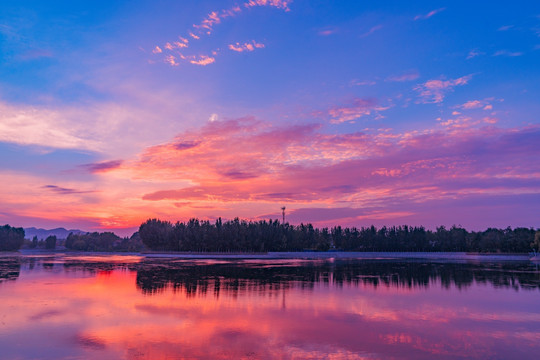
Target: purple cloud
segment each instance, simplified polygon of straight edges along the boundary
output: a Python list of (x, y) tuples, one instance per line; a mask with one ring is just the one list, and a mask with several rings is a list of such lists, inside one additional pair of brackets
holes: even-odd
[(57, 194), (64, 195), (80, 194), (89, 193), (93, 193), (96, 191), (85, 191), (68, 188), (61, 187), (54, 185), (45, 185), (41, 188), (49, 190)]
[(98, 173), (105, 172), (118, 168), (122, 165), (123, 161), (124, 160), (112, 160), (110, 161), (106, 161), (102, 162), (92, 163), (80, 165), (80, 167), (91, 173)]

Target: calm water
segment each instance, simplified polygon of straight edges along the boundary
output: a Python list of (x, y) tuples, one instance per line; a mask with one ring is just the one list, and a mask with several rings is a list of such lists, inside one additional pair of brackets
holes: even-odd
[(151, 259), (135, 256), (76, 256), (60, 255), (4, 256), (0, 257), (0, 359), (372, 359), (490, 358), (513, 359), (538, 359), (540, 355), (540, 272), (537, 265), (527, 262), (478, 263), (366, 260), (201, 260)]

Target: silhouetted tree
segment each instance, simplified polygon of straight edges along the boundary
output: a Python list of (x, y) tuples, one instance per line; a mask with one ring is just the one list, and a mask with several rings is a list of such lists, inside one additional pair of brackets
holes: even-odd
[(320, 229), (314, 228), (312, 224), (302, 224), (295, 226), (288, 224), (281, 224), (276, 220), (249, 222), (236, 218), (225, 222), (219, 219), (213, 224), (205, 220), (191, 219), (187, 222), (177, 222), (174, 226), (169, 222), (151, 218), (141, 225), (139, 233), (143, 243), (153, 250), (206, 252), (223, 252), (240, 251), (247, 252), (315, 250), (324, 251), (331, 249), (347, 251), (447, 251), (528, 252), (533, 247), (535, 230), (522, 228), (500, 230), (491, 228), (482, 233), (469, 232), (461, 227), (453, 225), (449, 230), (442, 226), (433, 231), (428, 231), (424, 227), (398, 226), (377, 228), (373, 226), (365, 228), (344, 228), (340, 226)]
[(48, 249), (54, 249), (56, 248), (57, 238), (55, 235), (49, 235), (45, 240), (45, 248)]
[(23, 228), (18, 228), (12, 227), (6, 224), (0, 228), (0, 251), (15, 251), (19, 250), (22, 245), (24, 241), (25, 232)]

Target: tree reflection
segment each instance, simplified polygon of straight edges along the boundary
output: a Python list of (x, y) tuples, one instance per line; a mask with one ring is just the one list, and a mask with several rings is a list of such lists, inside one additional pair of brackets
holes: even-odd
[(269, 294), (277, 294), (279, 290), (294, 288), (310, 290), (317, 286), (341, 287), (346, 286), (395, 287), (407, 289), (437, 286), (448, 289), (452, 287), (466, 289), (475, 283), (490, 285), (494, 287), (521, 289), (540, 289), (540, 271), (536, 265), (530, 262), (472, 262), (409, 260), (361, 260), (347, 259), (313, 260), (190, 260), (149, 258), (125, 259), (119, 256), (112, 261), (108, 256), (93, 258), (72, 256), (68, 257), (51, 255), (38, 257), (16, 256), (0, 257), (0, 281), (17, 279), (23, 266), (23, 271), (62, 271), (72, 273), (84, 273), (89, 275), (116, 270), (136, 272), (136, 284), (138, 289), (145, 294), (152, 295), (168, 289), (185, 292), (188, 297), (211, 294), (217, 297), (223, 292), (233, 296), (254, 292), (265, 292)]
[(148, 260), (140, 264), (137, 273), (137, 286), (143, 293), (150, 294), (158, 293), (169, 287), (176, 291), (183, 290), (189, 297), (197, 294), (206, 295), (210, 289), (216, 297), (221, 290), (234, 295), (241, 293), (294, 288), (310, 289), (319, 284), (328, 286), (361, 285), (375, 287), (426, 288), (437, 285), (447, 288), (454, 286), (460, 289), (470, 287), (473, 283), (490, 284), (496, 287), (510, 287), (516, 289), (540, 289), (540, 274), (531, 263), (429, 263), (418, 261), (344, 260), (326, 261), (314, 261), (297, 264), (274, 262), (249, 263), (235, 262), (212, 264), (202, 264), (186, 262), (178, 263), (173, 262), (163, 263), (158, 260)]
[(8, 257), (0, 257), (0, 283), (11, 280), (15, 280), (20, 276), (21, 263), (19, 257), (15, 256), (10, 256)]

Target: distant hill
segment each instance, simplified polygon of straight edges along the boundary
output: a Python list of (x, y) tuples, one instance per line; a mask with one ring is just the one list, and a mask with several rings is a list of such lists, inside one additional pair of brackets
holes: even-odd
[(66, 239), (70, 233), (79, 234), (85, 234), (88, 232), (76, 229), (67, 230), (64, 228), (57, 228), (48, 230), (40, 228), (31, 227), (29, 228), (24, 228), (25, 232), (25, 238), (32, 239), (35, 235), (40, 240), (46, 238), (51, 235), (57, 236), (57, 239)]

